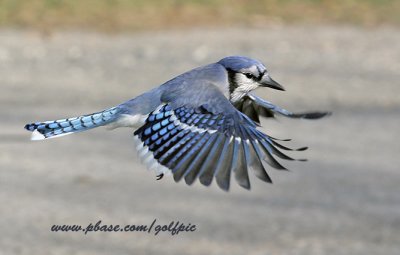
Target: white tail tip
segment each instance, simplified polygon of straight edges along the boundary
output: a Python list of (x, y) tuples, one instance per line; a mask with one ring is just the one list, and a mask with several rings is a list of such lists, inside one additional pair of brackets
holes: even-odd
[(50, 136), (51, 137), (46, 137), (42, 134), (36, 130), (35, 129), (32, 133), (31, 138), (32, 141), (42, 140), (56, 138), (71, 134), (74, 132), (69, 132), (56, 135)]
[(40, 133), (36, 130), (35, 129), (32, 133), (31, 138), (32, 141), (40, 140), (44, 140), (46, 137), (42, 134)]

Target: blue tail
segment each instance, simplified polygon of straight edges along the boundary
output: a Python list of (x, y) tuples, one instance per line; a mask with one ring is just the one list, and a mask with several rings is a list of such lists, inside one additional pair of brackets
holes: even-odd
[(104, 111), (72, 118), (56, 120), (52, 121), (38, 122), (25, 125), (25, 129), (32, 132), (31, 140), (41, 140), (49, 138), (53, 138), (58, 137), (69, 134), (83, 131), (101, 126), (106, 125), (114, 121), (118, 118), (120, 109), (117, 107), (113, 107)]

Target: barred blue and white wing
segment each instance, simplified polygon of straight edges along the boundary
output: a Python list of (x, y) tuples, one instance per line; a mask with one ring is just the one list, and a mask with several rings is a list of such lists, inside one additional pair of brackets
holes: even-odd
[[(175, 181), (179, 181), (183, 178), (187, 184), (191, 184), (198, 178), (203, 185), (209, 186), (215, 177), (218, 186), (225, 190), (229, 190), (231, 175), (232, 173), (240, 186), (250, 190), (248, 169), (252, 169), (257, 177), (266, 182), (272, 182), (266, 170), (265, 162), (274, 168), (281, 170), (285, 169), (273, 156), (289, 160), (294, 160), (277, 149), (290, 149), (280, 145), (272, 138), (259, 131), (255, 123), (246, 116), (235, 109), (226, 98), (214, 94), (213, 103), (211, 108), (204, 98), (198, 101), (206, 103), (197, 107), (190, 105), (183, 105), (175, 100), (175, 102), (167, 102), (151, 113), (143, 126), (133, 133), (138, 143), (139, 154), (151, 169), (155, 169), (158, 174), (172, 173)], [(228, 104), (223, 103), (227, 100)]]

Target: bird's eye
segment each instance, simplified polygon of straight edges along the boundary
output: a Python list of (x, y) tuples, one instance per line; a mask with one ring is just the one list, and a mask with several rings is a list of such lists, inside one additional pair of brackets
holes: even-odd
[(254, 77), (254, 75), (250, 73), (245, 73), (245, 76), (249, 79), (253, 79)]

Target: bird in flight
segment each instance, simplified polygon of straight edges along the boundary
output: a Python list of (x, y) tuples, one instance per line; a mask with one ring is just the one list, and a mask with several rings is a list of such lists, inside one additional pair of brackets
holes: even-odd
[(295, 160), (282, 152), (282, 150), (306, 150), (306, 147), (292, 149), (282, 145), (279, 141), (289, 141), (274, 138), (260, 131), (260, 117), (273, 117), (277, 114), (292, 118), (317, 119), (330, 114), (327, 112), (292, 113), (250, 93), (258, 87), (267, 87), (279, 90), (285, 90), (282, 86), (271, 78), (266, 68), (260, 61), (242, 56), (228, 56), (217, 62), (188, 71), (143, 94), (109, 109), (91, 114), (71, 118), (27, 124), (24, 128), (32, 132), (31, 140), (40, 140), (58, 137), (87, 130), (101, 126), (107, 126), (112, 128), (125, 127), (134, 129), (134, 138), (139, 156), (150, 170), (155, 170), (158, 180), (167, 174), (172, 174), (176, 183), (182, 179), (190, 186), (197, 178), (205, 186), (209, 186), (214, 178), (221, 189), (229, 191), (231, 175), (233, 175), (240, 186), (250, 190), (249, 169), (260, 179), (266, 182), (272, 182), (266, 170), (266, 164), (278, 170), (286, 169), (275, 159)]

